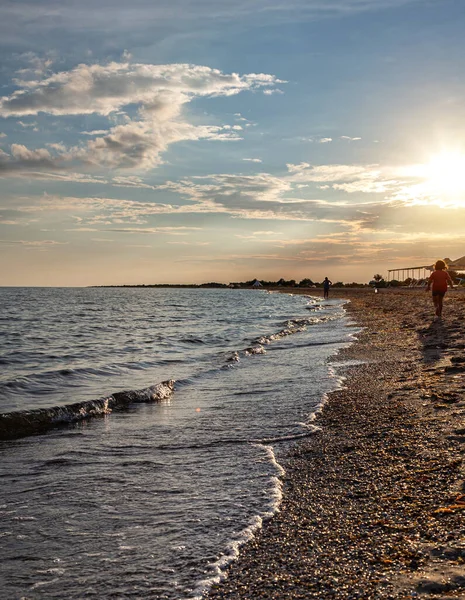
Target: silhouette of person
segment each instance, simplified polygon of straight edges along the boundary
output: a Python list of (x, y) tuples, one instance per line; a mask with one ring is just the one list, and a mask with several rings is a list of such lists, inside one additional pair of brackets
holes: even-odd
[(437, 319), (442, 319), (443, 302), (444, 296), (447, 291), (448, 283), (452, 289), (454, 287), (453, 282), (446, 270), (446, 263), (442, 260), (438, 260), (435, 264), (434, 269), (429, 278), (426, 290), (428, 292), (432, 286), (432, 297), (435, 308), (435, 312)]
[(328, 278), (326, 276), (323, 282), (324, 298), (327, 299), (328, 299), (329, 295), (329, 290), (332, 283)]

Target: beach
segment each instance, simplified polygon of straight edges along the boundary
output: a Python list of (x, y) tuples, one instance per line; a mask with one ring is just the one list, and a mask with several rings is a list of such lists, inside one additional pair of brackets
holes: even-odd
[[(284, 463), (283, 500), (279, 510), (241, 551), (239, 559), (231, 565), (227, 576), (209, 592), (207, 599), (361, 598), (402, 599), (422, 597), (447, 598), (465, 598), (465, 493), (463, 460), (465, 448), (465, 294), (462, 290), (448, 292), (445, 299), (443, 321), (433, 322), (433, 307), (430, 294), (421, 289), (383, 289), (375, 294), (372, 289), (333, 289), (329, 297), (350, 299), (347, 310), (352, 319), (363, 327), (356, 342), (330, 360), (339, 375), (345, 377), (342, 388), (330, 394), (315, 422), (319, 428), (313, 436), (295, 446)], [(321, 296), (322, 290), (312, 289), (301, 292)]]

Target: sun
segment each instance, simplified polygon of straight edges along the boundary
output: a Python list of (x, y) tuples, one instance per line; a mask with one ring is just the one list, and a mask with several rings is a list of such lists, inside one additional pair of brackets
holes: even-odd
[(428, 164), (424, 165), (424, 172), (426, 183), (433, 193), (451, 196), (461, 195), (465, 193), (465, 155), (457, 152), (443, 152), (432, 156)]

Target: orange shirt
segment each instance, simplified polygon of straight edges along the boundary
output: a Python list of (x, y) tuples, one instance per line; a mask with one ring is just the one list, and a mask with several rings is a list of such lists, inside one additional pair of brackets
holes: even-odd
[(447, 271), (441, 270), (435, 270), (431, 275), (429, 279), (429, 284), (432, 285), (432, 290), (438, 292), (446, 292), (447, 290), (448, 281), (452, 282), (452, 281)]

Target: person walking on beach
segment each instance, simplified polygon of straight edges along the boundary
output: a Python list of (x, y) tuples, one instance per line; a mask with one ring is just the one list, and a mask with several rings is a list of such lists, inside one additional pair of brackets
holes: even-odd
[(443, 301), (444, 296), (447, 291), (448, 283), (452, 289), (454, 287), (453, 282), (450, 276), (446, 270), (446, 265), (443, 260), (439, 260), (435, 263), (434, 270), (431, 274), (427, 286), (426, 291), (429, 291), (432, 287), (432, 297), (435, 308), (435, 314), (438, 319), (442, 319)]
[(329, 295), (329, 289), (332, 284), (332, 282), (326, 276), (323, 282), (324, 298), (327, 299), (328, 299)]

